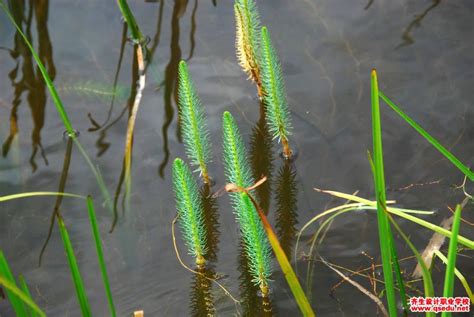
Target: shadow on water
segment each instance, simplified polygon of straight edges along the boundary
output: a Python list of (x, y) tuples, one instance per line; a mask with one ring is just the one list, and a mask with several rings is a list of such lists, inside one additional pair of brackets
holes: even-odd
[[(38, 265), (41, 266), (43, 256), (47, 246), (51, 238), (56, 218), (61, 216), (60, 209), (64, 196), (57, 196), (56, 199), (52, 214), (50, 218), (50, 222), (48, 231), (47, 236), (43, 245), (40, 252), (39, 258)], [(66, 182), (67, 182), (69, 170), (71, 159), (73, 144), (73, 139), (67, 136), (67, 145), (63, 163), (63, 166), (61, 174), (58, 188), (58, 192), (65, 192)]]
[(298, 222), (297, 217), (297, 194), (296, 171), (293, 164), (288, 160), (284, 160), (276, 178), (275, 183), (276, 209), (275, 213), (276, 231), (281, 245), (288, 258), (291, 258), (293, 245), (297, 231), (296, 226)]
[(252, 281), (252, 276), (250, 273), (248, 258), (242, 241), (241, 240), (239, 248), (238, 265), (240, 285), (240, 298), (243, 311), (242, 315), (250, 317), (255, 316), (273, 316), (271, 298), (271, 291), (270, 293), (270, 297), (262, 298), (259, 286)]
[[(169, 160), (170, 152), (168, 142), (168, 129), (174, 117), (173, 100), (177, 106), (177, 80), (178, 64), (181, 59), (182, 53), (179, 41), (180, 37), (180, 20), (186, 9), (188, 2), (187, 0), (175, 0), (171, 20), (171, 39), (170, 43), (171, 55), (165, 71), (164, 90), (164, 99), (165, 119), (162, 127), (163, 149), (164, 157), (159, 167), (159, 173), (160, 177), (164, 178), (164, 172)], [(178, 137), (180, 143), (182, 138)]]
[(415, 27), (419, 27), (420, 26), (423, 19), (427, 16), (429, 12), (438, 6), (441, 2), (441, 0), (432, 0), (433, 3), (422, 12), (421, 14), (415, 15), (415, 17), (411, 22), (405, 29), (402, 35), (402, 38), (403, 42), (399, 44), (396, 48), (397, 49), (407, 46), (408, 46), (414, 43), (414, 40), (411, 33)]
[(271, 190), (271, 183), (273, 164), (272, 138), (267, 128), (263, 102), (260, 102), (260, 117), (254, 128), (253, 127), (250, 143), (250, 160), (254, 179), (257, 181), (264, 176), (267, 176), (267, 181), (255, 189), (259, 203), (265, 214), (268, 215), (270, 206)]
[[(173, 120), (174, 116), (173, 101), (178, 109), (178, 95), (177, 86), (178, 74), (178, 65), (182, 57), (182, 52), (180, 44), (180, 20), (184, 15), (188, 4), (188, 0), (175, 0), (173, 8), (171, 22), (171, 33), (170, 48), (171, 52), (170, 59), (165, 70), (165, 78), (163, 82), (158, 85), (157, 89), (164, 88), (164, 99), (165, 119), (162, 127), (163, 149), (164, 157), (158, 168), (158, 173), (161, 178), (164, 178), (165, 169), (169, 161), (170, 153), (168, 135), (168, 130)], [(190, 43), (190, 51), (187, 60), (191, 59), (194, 53), (196, 25), (195, 19), (199, 1), (195, 0), (191, 16)], [(178, 117), (177, 126), (177, 140), (182, 143), (180, 122)]]
[[(215, 278), (215, 270), (211, 267), (206, 267), (197, 269), (201, 274), (193, 274), (193, 280), (191, 285), (190, 296), (190, 315), (197, 317), (211, 316), (215, 316), (216, 311), (214, 305), (214, 295), (212, 291), (212, 281), (205, 277)], [(200, 275), (202, 274), (206, 276)]]
[[(47, 98), (46, 93), (46, 85), (30, 51), (18, 32), (16, 32), (14, 40), (14, 48), (11, 52), (11, 57), (16, 61), (16, 65), (8, 74), (14, 88), (14, 97), (10, 114), (10, 132), (3, 144), (2, 151), (3, 158), (7, 156), (9, 152), (11, 144), (19, 132), (17, 112), (22, 100), (23, 93), (27, 93), (27, 101), (31, 111), (31, 115), (33, 122), (33, 130), (31, 133), (32, 153), (29, 159), (33, 172), (37, 170), (36, 156), (39, 151), (46, 165), (49, 165), (41, 142), (41, 131), (44, 125), (46, 102)], [(31, 42), (33, 37), (31, 30), (34, 15), (36, 21), (38, 44), (37, 52), (41, 60), (47, 69), (53, 81), (56, 73), (52, 52), (53, 50), (47, 26), (49, 5), (49, 1), (31, 1), (29, 6), (23, 1), (9, 1), (9, 7), (16, 22)], [(22, 77), (18, 79), (20, 68)]]
[(204, 214), (204, 223), (206, 234), (206, 238), (208, 249), (206, 256), (206, 260), (213, 262), (217, 261), (217, 254), (219, 250), (218, 246), (220, 233), (219, 230), (219, 217), (218, 210), (217, 199), (211, 192), (209, 185), (205, 184), (200, 191), (201, 195), (201, 200), (203, 208)]

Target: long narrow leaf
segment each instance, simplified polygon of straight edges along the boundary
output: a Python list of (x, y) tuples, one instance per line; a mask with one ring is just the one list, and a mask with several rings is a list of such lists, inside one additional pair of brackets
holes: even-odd
[[(446, 229), (414, 216), (407, 213), (405, 209), (395, 208), (391, 207), (387, 207), (388, 212), (413, 222), (426, 228), (430, 230), (441, 234), (447, 237), (451, 238), (451, 231), (447, 230)], [(370, 205), (376, 203), (371, 201), (357, 196), (339, 192), (335, 191), (329, 191), (317, 190), (334, 196), (353, 201)], [(458, 237), (458, 242), (471, 249), (474, 249), (474, 241), (470, 240), (460, 235)]]
[(386, 203), (385, 183), (383, 157), (382, 140), (380, 114), (378, 87), (376, 71), (372, 69), (371, 78), (371, 91), (372, 113), (372, 126), (373, 142), (374, 164), (374, 180), (376, 191), (377, 208), (378, 228), (383, 270), (386, 289), (386, 294), (389, 312), (390, 316), (397, 316), (397, 309), (393, 276), (391, 252), (391, 245), (393, 238), (391, 235), (390, 225), (385, 213)]
[[(457, 248), (458, 236), (461, 220), (461, 212), (462, 208), (461, 205), (457, 205), (455, 210), (452, 228), (450, 242), (448, 252), (448, 258), (445, 276), (444, 286), (443, 293), (443, 297), (452, 297), (454, 292), (454, 280), (455, 268), (457, 253)], [(441, 317), (448, 317), (452, 315), (451, 312), (442, 312)]]
[(85, 290), (79, 269), (77, 262), (71, 242), (66, 228), (62, 218), (59, 216), (57, 217), (58, 223), (61, 236), (71, 272), (72, 277), (75, 287), (77, 296), (81, 309), (83, 317), (91, 317), (91, 312), (90, 307)]
[(93, 201), (90, 195), (87, 199), (87, 204), (90, 223), (96, 248), (97, 256), (105, 289), (109, 307), (110, 312), (113, 317), (117, 316), (114, 304), (110, 285), (106, 266), (104, 258), (100, 235), (97, 222)]
[[(6, 291), (11, 293), (18, 297), (21, 301), (33, 309), (38, 315), (42, 317), (46, 317), (46, 315), (29, 297), (29, 296), (16, 286), (14, 282), (12, 282), (7, 278), (0, 273), (0, 284), (4, 287)], [(24, 315), (17, 315), (20, 316), (26, 316)]]
[[(469, 285), (469, 284), (466, 279), (460, 271), (456, 268), (455, 268), (454, 272), (465, 289), (467, 294), (470, 299), (471, 303), (474, 303), (474, 294)], [(446, 264), (448, 263), (448, 259), (438, 250), (437, 250), (433, 253), (439, 258), (440, 258), (443, 263)]]
[(417, 123), (407, 115), (392, 101), (379, 90), (379, 96), (399, 115), (419, 133), (450, 161), (462, 172), (472, 181), (474, 181), (474, 173), (441, 144), (425, 130)]
[(0, 202), (3, 202), (16, 199), (32, 197), (39, 196), (61, 196), (77, 198), (86, 199), (86, 197), (79, 195), (67, 193), (59, 192), (29, 192), (25, 193), (21, 193), (4, 196), (0, 196)]
[[(26, 282), (23, 276), (24, 275), (19, 275), (18, 278), (21, 289), (28, 297), (29, 299), (33, 301), (32, 297)], [(35, 317), (39, 316), (35, 310), (26, 303), (25, 302), (29, 315), (30, 316)]]
[[(11, 292), (7, 287), (6, 294), (17, 316), (26, 316), (26, 312), (27, 312), (22, 300), (13, 292)], [(7, 261), (4, 256), (2, 251), (0, 251), (0, 275), (9, 281), (16, 287), (16, 283)]]

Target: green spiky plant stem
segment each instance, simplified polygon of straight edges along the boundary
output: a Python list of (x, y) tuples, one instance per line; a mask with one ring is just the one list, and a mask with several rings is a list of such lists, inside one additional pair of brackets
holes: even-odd
[(234, 6), (234, 11), (236, 22), (236, 53), (239, 63), (242, 68), (257, 86), (258, 95), (261, 99), (263, 96), (263, 91), (258, 60), (259, 45), (260, 19), (258, 11), (254, 0), (236, 0)]
[[(230, 194), (235, 216), (239, 224), (242, 237), (249, 264), (250, 273), (253, 278), (253, 282), (260, 286), (263, 296), (268, 296), (268, 280), (271, 270), (270, 261), (271, 249), (264, 229), (254, 205), (246, 192), (235, 192)], [(240, 188), (247, 188), (253, 185), (254, 183), (248, 163), (246, 150), (240, 133), (238, 127), (230, 113), (226, 111), (223, 116), (223, 135), (224, 155), (225, 171), (227, 182), (235, 185)]]
[(179, 64), (178, 73), (178, 99), (180, 115), (180, 119), (182, 124), (183, 137), (187, 155), (191, 161), (192, 165), (197, 166), (205, 183), (210, 185), (210, 180), (207, 166), (211, 156), (211, 147), (209, 133), (203, 107), (195, 88), (194, 84), (188, 70), (186, 62), (182, 60)]
[(188, 248), (188, 253), (194, 256), (198, 267), (204, 266), (205, 262), (205, 257), (207, 250), (205, 230), (203, 211), (201, 199), (196, 181), (194, 179), (190, 170), (186, 165), (182, 159), (178, 158), (174, 160), (172, 173), (173, 181), (173, 187), (175, 194), (177, 210), (179, 216), (178, 220), (182, 231), (184, 240)]
[(280, 63), (276, 52), (272, 44), (269, 33), (266, 27), (262, 27), (261, 34), (261, 52), (260, 57), (261, 61), (262, 81), (264, 92), (263, 100), (265, 107), (269, 130), (272, 134), (274, 139), (276, 138), (282, 142), (283, 148), (283, 153), (286, 158), (289, 158), (293, 155), (288, 142), (288, 137), (291, 133), (291, 119), (286, 98), (285, 87)]
[(380, 247), (381, 249), (382, 264), (384, 276), (386, 295), (390, 317), (397, 317), (397, 309), (393, 276), (391, 243), (393, 243), (393, 236), (391, 236), (390, 224), (387, 216), (385, 213), (386, 205), (385, 180), (384, 173), (383, 154), (381, 128), (378, 88), (377, 75), (375, 69), (371, 71), (371, 93), (372, 115), (373, 144), (374, 162), (374, 180), (376, 192), (378, 226)]

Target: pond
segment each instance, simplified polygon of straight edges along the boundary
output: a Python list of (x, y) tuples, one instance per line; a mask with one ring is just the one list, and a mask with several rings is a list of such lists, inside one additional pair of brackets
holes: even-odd
[[(146, 82), (134, 129), (129, 209), (126, 202), (123, 161), (127, 126), (138, 78), (133, 45), (129, 42), (119, 8), (114, 1), (10, 1), (9, 7), (33, 43), (54, 82), (85, 151), (99, 170), (116, 207), (118, 222), (110, 234), (113, 216), (107, 208), (93, 173), (76, 146), (69, 147), (65, 129), (41, 75), (29, 51), (3, 12), (0, 16), (0, 138), (3, 147), (0, 159), (0, 195), (39, 191), (58, 191), (61, 182), (65, 192), (94, 197), (112, 291), (119, 316), (130, 316), (135, 310), (145, 310), (145, 316), (205, 316), (208, 309), (221, 316), (262, 316), (262, 300), (246, 269), (246, 258), (241, 248), (240, 235), (227, 193), (212, 199), (208, 218), (213, 271), (220, 276), (219, 282), (241, 301), (239, 308), (217, 285), (197, 277), (180, 265), (173, 246), (172, 221), (177, 213), (170, 175), (174, 158), (186, 156), (178, 121), (177, 74), (179, 60), (186, 60), (207, 114), (212, 145), (212, 163), (208, 166), (215, 194), (225, 185), (222, 148), (222, 112), (231, 111), (242, 132), (255, 178), (265, 175), (269, 180), (255, 191), (318, 316), (366, 316), (378, 313), (374, 302), (319, 261), (311, 261), (308, 242), (319, 226), (319, 221), (305, 231), (295, 253), (297, 231), (314, 216), (345, 201), (317, 192), (313, 188), (336, 190), (374, 200), (373, 178), (366, 152), (372, 149), (370, 93), (370, 69), (377, 68), (380, 89), (468, 166), (473, 160), (474, 80), (474, 2), (469, 0), (449, 1), (370, 0), (344, 1), (338, 0), (256, 1), (263, 25), (268, 27), (281, 62), (293, 127), (289, 140), (297, 155), (290, 162), (281, 158), (281, 148), (266, 130), (255, 87), (239, 66), (235, 55), (235, 22), (232, 2), (215, 0), (129, 1), (142, 33), (147, 37), (151, 60), (146, 69)], [(80, 311), (58, 228), (55, 226), (39, 267), (38, 263), (54, 210), (59, 210), (69, 231), (94, 316), (109, 315), (85, 204), (72, 198), (38, 197), (3, 202), (0, 206), (0, 245), (15, 275), (24, 274), (35, 302), (50, 316), (80, 316)], [(385, 104), (381, 103), (387, 197), (403, 208), (436, 211), (433, 215), (419, 216), (435, 225), (452, 215), (448, 208), (462, 201), (463, 174)], [(354, 272), (380, 262), (376, 212), (361, 210), (336, 217), (318, 249), (319, 255), (329, 262)], [(276, 260), (272, 261), (270, 316), (296, 316), (300, 312)], [(432, 231), (400, 218), (395, 219), (421, 252), (432, 236)], [(455, 265), (474, 284), (474, 263), (472, 250), (464, 250)], [(473, 239), (472, 203), (463, 210), (462, 236)], [(438, 259), (432, 272), (437, 294), (442, 292), (445, 268)], [(395, 234), (400, 259), (414, 255), (400, 236)], [(193, 264), (178, 229), (177, 244), (184, 263)], [(408, 280), (416, 263), (413, 258), (400, 262)], [(15, 315), (7, 301), (0, 299), (0, 316)], [(370, 291), (373, 289), (368, 276), (350, 276)], [(419, 296), (423, 285), (418, 281), (408, 293)], [(456, 280), (455, 294), (466, 297), (463, 286)], [(377, 278), (383, 280), (380, 266), (373, 272)], [(377, 283), (375, 293), (382, 292), (383, 283)], [(71, 160), (64, 174), (65, 157)], [(311, 276), (307, 274), (310, 264), (314, 264)], [(472, 193), (472, 182), (465, 188)]]

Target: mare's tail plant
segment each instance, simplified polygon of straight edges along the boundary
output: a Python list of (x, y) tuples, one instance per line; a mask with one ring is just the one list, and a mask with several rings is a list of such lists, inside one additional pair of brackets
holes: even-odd
[(234, 10), (236, 22), (236, 53), (239, 64), (252, 81), (256, 83), (258, 91), (258, 96), (263, 97), (262, 85), (260, 77), (260, 72), (258, 62), (258, 56), (260, 25), (260, 20), (256, 5), (254, 0), (236, 0), (234, 6)]
[(288, 137), (291, 133), (291, 120), (285, 93), (285, 87), (280, 63), (278, 57), (270, 39), (269, 33), (264, 26), (261, 31), (261, 76), (264, 93), (263, 98), (269, 129), (272, 134), (274, 139), (278, 138), (281, 142), (283, 146), (283, 153), (286, 158), (291, 158), (292, 152), (288, 143)]
[(183, 160), (176, 158), (173, 164), (173, 186), (176, 198), (176, 202), (179, 220), (185, 242), (188, 248), (188, 252), (195, 257), (197, 266), (202, 267), (205, 263), (205, 256), (207, 251), (203, 211), (202, 203), (197, 184), (193, 177), (192, 173)]
[[(236, 217), (239, 223), (245, 251), (249, 260), (249, 269), (253, 278), (253, 282), (259, 285), (264, 297), (268, 296), (268, 279), (271, 273), (270, 256), (271, 249), (264, 229), (254, 205), (246, 192), (235, 192), (230, 194), (232, 203)], [(223, 134), (224, 154), (225, 172), (228, 183), (232, 183), (241, 188), (246, 188), (253, 185), (254, 181), (251, 175), (251, 171), (247, 161), (248, 156), (239, 130), (231, 114), (226, 111), (223, 116)]]
[(207, 166), (211, 156), (211, 149), (209, 134), (202, 104), (196, 92), (193, 82), (191, 78), (185, 61), (180, 61), (178, 73), (179, 78), (178, 95), (180, 117), (186, 151), (192, 165), (195, 165), (200, 172), (204, 182), (208, 184), (210, 183)]

